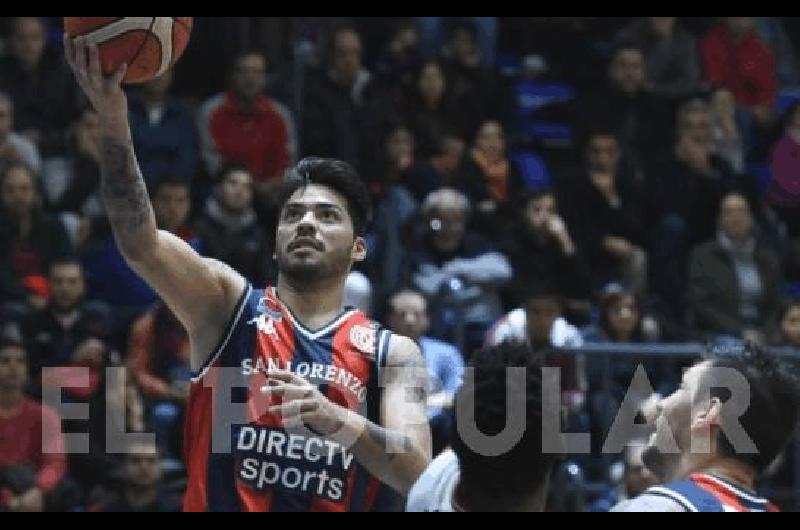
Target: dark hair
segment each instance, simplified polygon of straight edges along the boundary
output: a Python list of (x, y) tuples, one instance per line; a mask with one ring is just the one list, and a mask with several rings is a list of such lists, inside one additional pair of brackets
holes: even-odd
[(565, 304), (565, 297), (564, 293), (558, 286), (548, 282), (531, 282), (523, 288), (521, 293), (525, 306), (535, 300), (552, 300), (558, 303), (562, 308)]
[(5, 333), (0, 333), (0, 351), (12, 348), (19, 349), (26, 351), (23, 342), (16, 334), (4, 332)]
[(358, 236), (363, 235), (371, 220), (372, 212), (371, 200), (369, 191), (357, 172), (351, 165), (343, 161), (324, 158), (310, 157), (302, 160), (291, 170), (278, 195), (277, 214), (279, 218), (284, 206), (295, 192), (312, 184), (324, 186), (329, 188), (343, 196), (346, 200), (347, 210), (354, 228), (354, 234)]
[(592, 141), (593, 140), (598, 137), (609, 137), (614, 139), (620, 147), (622, 151), (622, 142), (618, 130), (614, 129), (610, 124), (604, 122), (604, 123), (594, 126), (582, 132), (579, 139), (584, 155), (588, 154), (588, 150)]
[(234, 164), (232, 163), (223, 165), (217, 172), (215, 176), (216, 183), (221, 183), (230, 173), (237, 172), (244, 172), (248, 173), (252, 178), (253, 175), (251, 171), (246, 165), (242, 164)]
[(628, 297), (633, 299), (639, 314), (639, 319), (633, 334), (634, 338), (641, 337), (642, 307), (641, 298), (634, 293), (626, 291), (619, 291), (607, 294), (601, 298), (600, 302), (599, 327), (607, 334), (610, 339), (614, 340), (612, 333), (610, 318), (609, 314), (612, 307)]
[(181, 187), (190, 190), (190, 184), (187, 179), (178, 175), (171, 174), (160, 177), (153, 185), (152, 190), (152, 196), (155, 197), (163, 187)]
[[(728, 346), (711, 350), (711, 368), (733, 368), (746, 379), (750, 390), (750, 404), (747, 410), (738, 420), (757, 448), (757, 454), (739, 454), (721, 430), (717, 446), (720, 454), (750, 464), (760, 475), (786, 447), (795, 433), (800, 415), (800, 388), (796, 370), (755, 344)], [(730, 388), (715, 385), (713, 369), (706, 376), (706, 382), (711, 390), (711, 397), (716, 397), (723, 403), (731, 398)]]
[(469, 34), (469, 35), (473, 41), (477, 41), (479, 36), (476, 24), (472, 21), (466, 18), (461, 17), (457, 17), (453, 20), (449, 21), (445, 21), (445, 30), (447, 41), (452, 41), (457, 32), (464, 31)]
[(352, 33), (358, 36), (359, 40), (363, 43), (362, 37), (356, 26), (349, 21), (345, 20), (340, 20), (333, 23), (330, 27), (324, 40), (324, 50), (326, 61), (330, 62), (333, 58), (338, 38), (341, 33)]
[(644, 48), (638, 43), (634, 41), (625, 39), (619, 42), (614, 45), (609, 55), (609, 66), (617, 57), (621, 52), (626, 51), (637, 51), (642, 54), (643, 57), (646, 57), (646, 53)]
[(82, 274), (84, 271), (82, 263), (76, 256), (67, 254), (69, 255), (60, 256), (52, 260), (50, 264), (48, 269), (51, 274), (54, 268), (58, 266), (74, 266), (79, 268)]
[[(526, 422), (523, 436), (515, 446), (505, 453), (495, 456), (488, 456), (475, 452), (461, 436), (455, 423), (452, 430), (452, 448), (459, 459), (462, 493), (472, 509), (480, 510), (506, 507), (513, 508), (513, 504), (540, 490), (547, 482), (554, 464), (560, 459), (561, 455), (544, 453), (542, 445), (542, 358), (533, 354), (530, 348), (522, 343), (507, 342), (495, 347), (488, 347), (475, 352), (469, 367), (474, 370), (474, 381), (466, 380), (457, 395), (472, 394), (476, 427), (487, 436), (495, 435), (505, 428), (508, 412), (506, 408), (506, 393), (524, 392), (526, 407), (524, 414)], [(511, 367), (526, 368), (525, 388), (511, 388), (511, 379), (507, 379), (507, 369)]]
[(231, 73), (235, 72), (238, 69), (240, 61), (246, 57), (253, 56), (257, 56), (264, 60), (265, 64), (268, 66), (269, 61), (266, 55), (262, 50), (255, 48), (248, 48), (236, 54), (231, 64)]

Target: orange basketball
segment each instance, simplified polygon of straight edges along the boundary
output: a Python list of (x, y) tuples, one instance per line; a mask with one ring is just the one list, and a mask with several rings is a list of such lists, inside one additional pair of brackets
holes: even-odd
[(65, 31), (70, 37), (84, 39), (89, 43), (97, 45), (104, 75), (111, 75), (124, 63), (128, 63), (128, 69), (123, 82), (130, 84), (143, 83), (161, 75), (181, 57), (188, 43), (192, 27), (192, 17), (64, 17)]

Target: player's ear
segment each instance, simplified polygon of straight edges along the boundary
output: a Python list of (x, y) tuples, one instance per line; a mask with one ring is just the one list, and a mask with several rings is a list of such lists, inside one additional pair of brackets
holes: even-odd
[(721, 410), (722, 404), (718, 397), (713, 397), (707, 404), (700, 407), (696, 412), (692, 420), (692, 429), (698, 429), (709, 428), (721, 425), (722, 421)]
[(367, 255), (366, 242), (363, 237), (357, 236), (354, 241), (352, 253), (352, 258), (354, 262), (361, 262), (365, 260)]

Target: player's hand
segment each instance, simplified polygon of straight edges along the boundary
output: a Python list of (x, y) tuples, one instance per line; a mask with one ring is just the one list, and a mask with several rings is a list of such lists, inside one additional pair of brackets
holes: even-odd
[(127, 65), (123, 64), (111, 77), (105, 78), (102, 74), (98, 49), (96, 45), (88, 45), (85, 40), (80, 37), (73, 39), (65, 34), (63, 38), (66, 60), (73, 72), (78, 83), (95, 109), (102, 119), (117, 118), (127, 118), (127, 99), (121, 84), (127, 70)]
[(321, 435), (330, 435), (339, 431), (347, 420), (348, 410), (332, 402), (319, 391), (317, 387), (296, 374), (286, 371), (273, 370), (269, 372), (266, 383), (261, 390), (265, 395), (282, 399), (281, 404), (270, 406), (268, 412), (280, 415), (286, 427), (305, 425)]

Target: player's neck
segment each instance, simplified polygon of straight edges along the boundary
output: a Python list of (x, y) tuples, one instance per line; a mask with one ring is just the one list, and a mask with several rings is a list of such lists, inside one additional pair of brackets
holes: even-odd
[(281, 301), (290, 309), (295, 317), (307, 328), (311, 330), (319, 329), (326, 325), (342, 312), (344, 285), (343, 281), (336, 280), (299, 286), (290, 281), (284, 274), (279, 276), (276, 288)]
[(710, 463), (698, 472), (714, 476), (724, 480), (731, 484), (747, 491), (755, 491), (755, 472), (751, 466), (735, 460), (727, 458), (719, 458)]

